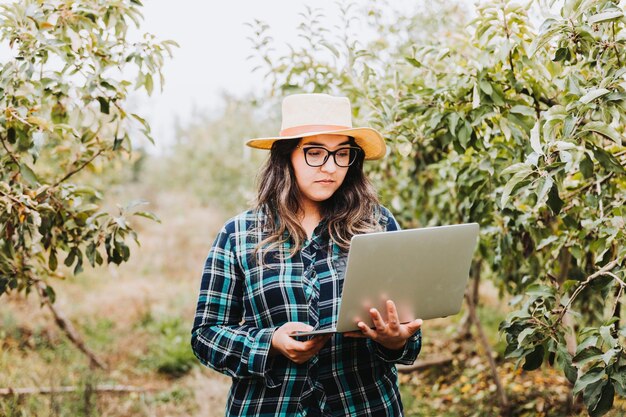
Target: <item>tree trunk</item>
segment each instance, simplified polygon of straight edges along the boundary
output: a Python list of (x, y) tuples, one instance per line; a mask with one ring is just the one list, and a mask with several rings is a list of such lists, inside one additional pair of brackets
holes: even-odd
[(496, 386), (496, 390), (501, 416), (506, 417), (511, 415), (510, 405), (501, 380), (498, 374), (496, 364), (493, 355), (493, 351), (484, 332), (480, 321), (476, 312), (476, 307), (478, 299), (478, 289), (482, 265), (480, 261), (472, 263), (471, 274), (473, 281), (473, 287), (474, 291), (471, 292), (471, 296), (466, 296), (470, 319), (475, 326), (478, 332), (479, 338), (489, 364), (492, 377)]
[[(470, 316), (470, 309), (466, 310), (454, 337), (454, 339), (459, 340), (465, 340), (471, 338), (471, 332), (472, 320)], [(474, 305), (476, 305), (478, 301), (479, 295), (479, 279), (473, 279), (472, 282), (471, 287), (467, 290), (465, 295), (466, 299), (471, 297), (471, 300), (468, 300), (468, 306), (470, 301)]]
[(67, 336), (72, 343), (89, 358), (91, 367), (98, 367), (102, 369), (107, 369), (106, 364), (101, 360), (87, 347), (82, 338), (75, 329), (70, 321), (66, 317), (62, 311), (52, 303), (45, 290), (46, 288), (45, 284), (38, 280), (35, 284), (42, 302), (49, 308), (53, 315), (56, 323)]

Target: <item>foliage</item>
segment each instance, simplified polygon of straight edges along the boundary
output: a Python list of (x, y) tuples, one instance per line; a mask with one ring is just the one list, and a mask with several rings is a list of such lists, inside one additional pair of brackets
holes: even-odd
[[(626, 39), (624, 8), (618, 2), (602, 0), (566, 0), (554, 15), (547, 10), (554, 5), (493, 0), (480, 3), (472, 13), (477, 17), (466, 24), (455, 5), (419, 8), (420, 13), (386, 24), (380, 5), (370, 5), (365, 19), (375, 24), (378, 38), (365, 46), (328, 28), (325, 18), (310, 8), (300, 29), (305, 43), (301, 48), (291, 46), (288, 54), (277, 55), (267, 26), (259, 22), (255, 27), (255, 46), (274, 89), (280, 95), (298, 91), (335, 93), (350, 96), (358, 124), (376, 127), (389, 139), (390, 151), (387, 159), (367, 168), (377, 183), (383, 200), (390, 204), (405, 227), (476, 221), (482, 226), (478, 256), (485, 262), (499, 288), (513, 296), (511, 305), (516, 309), (500, 324), (507, 341), (507, 355), (528, 370), (536, 369), (544, 363), (557, 364), (582, 397), (591, 415), (602, 415), (611, 408), (615, 394), (626, 396), (626, 328), (620, 328), (621, 305), (624, 286), (626, 246), (624, 223), (626, 191), (624, 127), (626, 123), (625, 43)], [(353, 5), (339, 6), (347, 29), (360, 16)], [(434, 21), (443, 21), (453, 15), (450, 23), (430, 32)], [(537, 29), (529, 16), (534, 13), (545, 16)], [(327, 50), (327, 57), (313, 58), (311, 50)]]
[(131, 153), (131, 138), (141, 133), (151, 140), (149, 126), (139, 114), (129, 113), (126, 103), (130, 90), (142, 88), (150, 95), (155, 85), (154, 76), (162, 86), (161, 68), (175, 43), (171, 41), (158, 42), (149, 33), (136, 43), (129, 40), (132, 24), (138, 28), (142, 17), (138, 0), (104, 2), (92, 0), (62, 1), (47, 0), (39, 1), (28, 0), (1, 5), (0, 39), (12, 49), (12, 56), (0, 69), (0, 275), (0, 296), (7, 291), (30, 291), (33, 285), (43, 285), (47, 294), (54, 300), (54, 292), (48, 278), (64, 276), (59, 268), (60, 261), (77, 273), (83, 269), (84, 257), (92, 265), (127, 261), (130, 253), (126, 240), (130, 237), (138, 239), (126, 216), (130, 214), (156, 219), (152, 213), (137, 211), (138, 201), (121, 208), (116, 216), (100, 210), (101, 190), (84, 184), (69, 182), (77, 173), (88, 171), (101, 175), (103, 166)]

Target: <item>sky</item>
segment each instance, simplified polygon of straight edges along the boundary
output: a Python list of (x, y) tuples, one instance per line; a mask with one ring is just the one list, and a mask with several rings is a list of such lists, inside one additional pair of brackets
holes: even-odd
[[(301, 18), (298, 14), (304, 12), (307, 5), (320, 9), (329, 20), (337, 19), (338, 10), (335, 0), (233, 0), (216, 3), (187, 0), (170, 1), (160, 0), (145, 0), (144, 5), (144, 19), (142, 30), (153, 34), (162, 39), (173, 39), (181, 46), (174, 52), (174, 58), (167, 63), (164, 70), (165, 82), (163, 93), (156, 92), (148, 99), (142, 98), (141, 110), (150, 121), (157, 144), (155, 150), (157, 154), (173, 142), (173, 128), (176, 118), (183, 124), (188, 120), (194, 108), (204, 112), (216, 111), (220, 103), (220, 91), (226, 91), (239, 97), (250, 91), (260, 92), (265, 87), (260, 70), (253, 73), (254, 62), (246, 59), (253, 52), (251, 41), (245, 38), (252, 35), (252, 30), (244, 24), (258, 19), (270, 25), (270, 32), (279, 48), (287, 41), (297, 45), (296, 30)], [(394, 7), (408, 10), (414, 2), (407, 0), (394, 0)], [(368, 37), (367, 28), (363, 28), (363, 39)]]
[[(251, 40), (247, 39), (253, 32), (246, 24), (258, 19), (268, 24), (279, 54), (287, 50), (286, 43), (298, 46), (297, 27), (303, 18), (298, 14), (304, 12), (307, 6), (320, 9), (332, 25), (339, 23), (337, 0), (231, 0), (222, 2), (189, 0), (144, 0), (142, 10), (144, 19), (136, 37), (145, 32), (151, 33), (161, 40), (170, 39), (176, 41), (181, 47), (174, 50), (174, 58), (167, 61), (163, 69), (165, 84), (162, 93), (157, 87), (151, 97), (141, 93), (135, 93), (130, 100), (137, 107), (136, 112), (146, 118), (151, 126), (156, 145), (148, 145), (146, 150), (151, 153), (162, 153), (175, 142), (174, 127), (177, 121), (185, 125), (194, 111), (210, 114), (219, 110), (222, 90), (239, 97), (249, 92), (260, 92), (267, 88), (261, 71), (251, 72), (257, 63), (246, 59), (253, 52)], [(410, 11), (419, 3), (414, 0), (388, 0), (396, 10)], [(359, 39), (363, 44), (374, 35), (364, 22), (359, 22)], [(0, 63), (11, 55), (4, 42), (0, 47)], [(0, 0), (0, 4), (13, 2), (11, 0)], [(362, 5), (368, 2), (353, 1)]]

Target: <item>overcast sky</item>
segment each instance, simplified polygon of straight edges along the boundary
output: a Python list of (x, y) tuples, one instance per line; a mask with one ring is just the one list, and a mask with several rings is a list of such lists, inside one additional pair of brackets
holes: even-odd
[[(220, 103), (220, 91), (226, 91), (239, 97), (251, 91), (259, 92), (265, 87), (261, 72), (251, 72), (256, 63), (245, 59), (253, 53), (251, 41), (246, 38), (252, 35), (252, 30), (246, 24), (258, 19), (267, 23), (278, 48), (286, 49), (285, 44), (298, 45), (297, 28), (302, 19), (299, 15), (308, 6), (318, 9), (334, 24), (339, 22), (337, 0), (232, 0), (219, 2), (191, 0), (144, 0), (143, 14), (145, 18), (139, 31), (153, 33), (159, 40), (174, 39), (181, 47), (174, 50), (174, 59), (168, 60), (164, 68), (165, 84), (162, 94), (157, 88), (151, 98), (141, 94), (135, 95), (131, 101), (140, 104), (137, 112), (147, 118), (151, 125), (157, 146), (148, 145), (149, 151), (156, 152), (164, 150), (174, 140), (173, 129), (176, 118), (183, 123), (187, 122), (194, 107), (208, 113), (216, 110)], [(411, 11), (419, 1), (411, 0), (389, 0), (395, 10)], [(363, 45), (372, 34), (364, 21), (359, 23), (359, 39)], [(0, 44), (0, 62), (9, 58), (8, 44)], [(13, 0), (0, 0), (0, 4), (8, 3)], [(364, 6), (369, 2), (355, 2)]]
[[(337, 18), (338, 10), (336, 0), (235, 0), (216, 3), (187, 0), (170, 1), (160, 0), (145, 0), (144, 5), (144, 18), (143, 30), (154, 34), (161, 39), (173, 39), (180, 44), (173, 58), (166, 65), (164, 73), (166, 81), (163, 93), (156, 93), (146, 101), (141, 110), (148, 116), (160, 149), (171, 142), (175, 117), (184, 122), (194, 107), (210, 112), (219, 105), (220, 90), (224, 90), (239, 96), (253, 90), (260, 91), (263, 87), (262, 72), (251, 72), (255, 64), (245, 58), (253, 52), (251, 43), (247, 38), (252, 32), (244, 23), (259, 19), (269, 24), (271, 34), (279, 47), (286, 42), (297, 43), (296, 30), (301, 18), (298, 14), (305, 11), (306, 5), (320, 9), (332, 21)], [(403, 10), (409, 10), (414, 1), (404, 0), (393, 0), (394, 7)], [(368, 36), (367, 28), (363, 28), (362, 35), (365, 41)]]

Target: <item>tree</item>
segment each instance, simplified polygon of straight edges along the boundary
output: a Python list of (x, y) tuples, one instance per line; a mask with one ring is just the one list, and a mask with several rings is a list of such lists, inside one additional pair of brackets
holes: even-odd
[[(265, 155), (243, 146), (244, 140), (262, 136), (264, 132), (277, 130), (276, 117), (267, 117), (267, 109), (250, 96), (239, 99), (224, 93), (221, 98), (221, 108), (211, 117), (204, 116), (200, 113), (195, 113), (189, 123), (176, 129), (177, 142), (170, 154), (148, 163), (150, 182), (158, 182), (159, 188), (179, 189), (181, 184), (185, 184), (185, 189), (195, 195), (202, 204), (208, 204), (229, 214), (245, 208), (254, 198), (254, 178)], [(264, 117), (258, 116), (262, 111)]]
[(101, 190), (75, 181), (88, 170), (97, 172), (106, 162), (131, 153), (131, 138), (140, 132), (151, 140), (149, 126), (141, 116), (128, 111), (127, 98), (131, 88), (141, 88), (151, 95), (156, 77), (163, 84), (161, 69), (175, 42), (169, 41), (158, 42), (149, 33), (135, 43), (129, 40), (131, 25), (139, 28), (142, 17), (139, 0), (123, 0), (112, 2), (81, 0), (67, 2), (26, 0), (1, 6), (0, 41), (8, 43), (13, 55), (0, 69), (0, 295), (9, 292), (28, 293), (35, 287), (43, 303), (51, 308), (57, 321), (66, 331), (71, 339), (97, 363), (102, 365), (87, 349), (69, 323), (53, 305), (55, 296), (51, 280), (64, 276), (58, 267), (59, 257), (64, 256), (62, 262), (76, 274), (82, 270), (85, 259), (93, 266), (128, 261), (130, 254), (127, 238), (138, 239), (127, 218), (129, 214), (156, 219), (153, 214), (136, 210), (137, 202), (121, 209), (117, 215), (100, 210)]
[[(526, 5), (500, 0), (481, 2), (467, 26), (452, 5), (442, 10), (420, 8), (426, 15), (408, 16), (389, 24), (382, 17), (380, 6), (372, 5), (359, 16), (350, 5), (342, 7), (346, 28), (355, 16), (377, 22), (378, 37), (365, 47), (329, 28), (313, 9), (301, 34), (310, 44), (280, 57), (273, 53), (267, 26), (256, 25), (256, 47), (276, 91), (282, 93), (297, 91), (337, 93), (350, 96), (358, 121), (379, 128), (389, 140), (390, 154), (383, 163), (368, 167), (382, 194), (406, 227), (475, 221), (481, 225), (480, 245), (472, 277), (476, 280), (482, 271), (510, 296), (514, 310), (500, 327), (507, 340), (506, 357), (514, 359), (526, 370), (533, 370), (545, 363), (558, 365), (573, 385), (573, 394), (580, 394), (591, 415), (602, 415), (612, 407), (614, 395), (626, 396), (626, 329), (620, 324), (625, 277), (626, 152), (625, 147), (626, 103), (624, 13), (618, 2), (602, 0), (567, 0), (552, 16), (547, 5), (530, 1)], [(330, 50), (329, 58), (312, 58), (310, 50)], [(539, 29), (531, 22), (530, 12), (545, 16)], [(440, 16), (453, 16), (452, 24), (436, 27)]]

